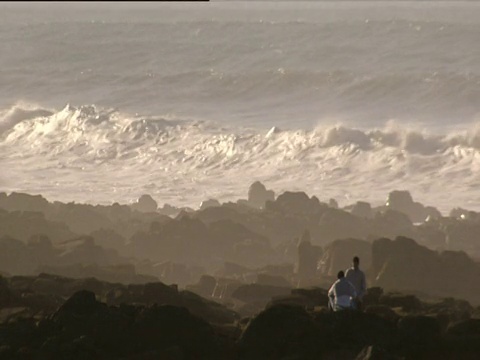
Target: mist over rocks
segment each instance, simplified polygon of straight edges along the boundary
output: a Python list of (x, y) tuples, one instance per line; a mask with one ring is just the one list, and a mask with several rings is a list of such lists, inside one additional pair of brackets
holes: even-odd
[[(32, 334), (23, 343), (8, 337), (0, 338), (1, 358), (13, 358), (27, 346), (31, 354), (46, 354), (61, 345), (63, 355), (78, 351), (114, 358), (116, 353), (110, 344), (130, 336), (140, 336), (133, 323), (146, 321), (163, 334), (156, 338), (147, 337), (133, 345), (127, 341), (122, 351), (142, 359), (153, 355), (165, 358), (200, 358), (206, 354), (212, 358), (263, 358), (265, 350), (275, 357), (313, 358), (321, 356), (367, 357), (380, 352), (394, 358), (418, 358), (422, 354), (439, 354), (436, 344), (440, 339), (458, 354), (461, 343), (470, 351), (477, 351), (471, 336), (476, 337), (474, 317), (480, 304), (480, 292), (474, 285), (480, 274), (480, 252), (476, 244), (480, 227), (480, 217), (477, 213), (457, 208), (447, 217), (432, 208), (415, 202), (407, 191), (391, 192), (385, 205), (375, 207), (363, 201), (340, 208), (335, 201), (324, 202), (304, 192), (285, 192), (276, 196), (258, 181), (249, 188), (248, 199), (225, 203), (210, 198), (197, 210), (158, 205), (151, 196), (142, 196), (136, 204), (96, 205), (50, 202), (42, 197), (16, 193), (0, 195), (0, 272), (5, 275), (0, 284), (0, 333), (11, 326), (27, 326), (22, 330)], [(348, 318), (328, 313), (326, 292), (340, 270), (350, 267), (353, 256), (359, 256), (369, 287), (365, 300), (365, 314)], [(276, 334), (259, 320), (271, 313), (289, 323), (293, 322), (307, 337), (283, 350), (275, 350), (280, 338), (291, 338), (288, 332)], [(168, 325), (178, 321), (204, 329), (192, 333), (196, 339), (204, 339), (207, 347), (190, 348), (188, 333), (178, 332), (179, 342), (171, 342), (158, 322), (169, 316)], [(93, 320), (96, 315), (108, 318), (107, 324), (123, 324), (123, 329), (106, 336), (104, 325)], [(85, 323), (79, 324), (67, 314), (71, 313), (87, 315)], [(348, 337), (348, 346), (337, 343), (332, 334)], [(363, 338), (354, 332), (364, 326), (372, 328)], [(42, 336), (33, 318), (42, 320)], [(68, 329), (69, 335), (57, 335), (61, 328)], [(343, 325), (351, 330), (339, 331)], [(81, 310), (70, 310), (70, 304)], [(257, 342), (254, 334), (262, 334)]]
[(411, 194), (407, 191), (393, 191), (389, 193), (385, 206), (391, 209), (399, 211), (405, 214), (409, 217), (412, 222), (422, 222), (429, 218), (440, 218), (441, 214), (438, 210), (430, 206), (425, 207), (425, 206), (417, 202), (414, 202)]
[[(470, 212), (468, 219), (461, 215), (466, 212), (457, 210), (457, 217), (444, 217), (427, 207), (415, 202), (407, 191), (391, 191), (385, 206), (374, 207), (363, 201), (341, 209), (333, 203), (333, 207), (314, 196), (310, 197), (304, 192), (285, 192), (276, 197), (259, 181), (250, 185), (248, 202), (264, 201), (264, 206), (251, 206), (240, 201), (222, 204), (212, 199), (198, 210), (189, 211), (172, 208), (180, 211), (174, 218), (163, 214), (156, 201), (150, 195), (143, 195), (137, 204), (105, 206), (55, 202), (51, 203), (42, 197), (15, 193), (0, 196), (0, 233), (25, 242), (36, 233), (46, 237), (43, 249), (44, 256), (59, 257), (62, 261), (40, 259), (32, 264), (55, 266), (66, 266), (76, 262), (107, 266), (128, 262), (149, 275), (166, 279), (169, 262), (168, 279), (183, 286), (199, 279), (201, 274), (192, 277), (195, 268), (213, 274), (226, 260), (250, 268), (258, 268), (265, 264), (291, 263), (297, 267), (310, 262), (308, 276), (300, 268), (300, 278), (317, 277), (313, 263), (329, 261), (314, 255), (324, 253), (327, 245), (337, 240), (357, 239), (369, 242), (379, 238), (409, 237), (434, 250), (464, 250), (474, 256), (480, 252), (475, 247), (476, 234), (480, 226), (474, 212)], [(312, 247), (304, 251), (306, 258), (311, 255), (312, 259), (298, 262), (300, 241), (299, 235), (309, 233), (304, 245), (310, 243)], [(424, 221), (419, 223), (411, 221), (420, 219), (419, 210)], [(79, 243), (82, 234), (90, 236)], [(140, 212), (137, 207), (140, 203), (144, 206)], [(336, 270), (330, 269), (326, 273), (332, 274)], [(58, 248), (61, 253), (52, 256)], [(25, 252), (18, 246), (16, 251)], [(22, 226), (28, 220), (29, 226)], [(50, 240), (52, 250), (47, 244)]]

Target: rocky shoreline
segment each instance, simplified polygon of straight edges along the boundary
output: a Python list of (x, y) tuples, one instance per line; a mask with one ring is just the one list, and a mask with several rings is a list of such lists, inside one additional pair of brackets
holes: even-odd
[[(302, 192), (286, 192), (278, 196), (257, 181), (250, 186), (247, 199), (221, 204), (213, 199), (203, 202), (198, 210), (164, 205), (160, 209), (154, 199), (145, 194), (135, 204), (103, 206), (71, 203), (51, 202), (38, 195), (0, 192), (0, 359), (376, 359), (480, 359), (480, 272), (478, 238), (480, 231), (480, 213), (454, 208), (447, 217), (434, 208), (415, 202), (407, 191), (392, 191), (383, 206), (376, 207), (362, 201), (339, 209), (335, 200), (321, 201)], [(329, 313), (326, 290), (335, 279), (336, 271), (348, 268), (354, 255), (359, 256), (367, 278), (368, 291), (363, 312)]]
[(71, 279), (42, 274), (34, 277), (18, 276), (0, 279), (0, 359), (207, 359), (476, 359), (480, 353), (480, 307), (474, 308), (467, 301), (448, 298), (433, 302), (422, 301), (414, 295), (395, 293), (384, 293), (381, 288), (370, 288), (365, 300), (365, 312), (347, 311), (332, 313), (325, 308), (326, 290), (319, 288), (292, 289), (288, 295), (274, 296), (258, 314), (244, 317), (225, 306), (198, 296), (192, 292), (158, 282), (141, 285), (127, 285), (102, 282), (95, 279)]

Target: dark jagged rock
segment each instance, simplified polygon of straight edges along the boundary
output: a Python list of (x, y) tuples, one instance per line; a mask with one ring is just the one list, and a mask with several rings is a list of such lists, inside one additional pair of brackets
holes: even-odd
[(156, 201), (149, 195), (148, 194), (144, 194), (139, 198), (137, 202), (131, 205), (131, 208), (134, 210), (147, 213), (156, 211), (158, 206)]
[(281, 304), (290, 305), (295, 305), (303, 307), (307, 309), (312, 310), (318, 307), (322, 307), (326, 308), (328, 304), (328, 299), (327, 290), (315, 287), (311, 287), (307, 288), (292, 289), (290, 295), (285, 295), (277, 296), (273, 297), (271, 301), (266, 305), (266, 308), (277, 305)]
[(412, 295), (407, 295), (399, 293), (387, 293), (380, 296), (379, 303), (381, 305), (385, 305), (389, 307), (398, 307), (402, 308), (406, 312), (417, 312), (422, 309), (422, 305), (420, 300), (416, 296)]
[(317, 265), (319, 258), (323, 255), (323, 251), (321, 247), (312, 245), (311, 240), (310, 233), (307, 231), (305, 231), (297, 247), (298, 258), (297, 265), (297, 274), (299, 282), (299, 286), (303, 286), (308, 285), (313, 282), (317, 279)]
[(216, 342), (212, 327), (204, 321), (194, 316), (185, 308), (168, 305), (155, 305), (145, 308), (109, 307), (97, 301), (94, 293), (86, 291), (79, 291), (67, 300), (53, 316), (42, 324), (42, 331), (50, 336), (59, 334), (55, 341), (53, 336), (43, 345), (42, 349), (45, 354), (56, 352), (65, 355), (79, 350), (78, 345), (83, 351), (87, 345), (93, 353), (103, 358), (112, 358), (137, 353), (155, 353), (163, 359), (162, 355), (172, 354), (172, 348), (185, 359), (217, 359), (221, 351)]
[(480, 319), (468, 319), (455, 323), (448, 327), (447, 332), (448, 334), (460, 336), (480, 336)]
[(448, 219), (439, 224), (445, 235), (445, 249), (455, 251), (462, 250), (466, 251), (470, 254), (474, 254), (478, 256), (479, 252), (478, 247), (478, 234), (480, 230), (480, 222), (478, 221), (459, 219), (454, 220)]
[(324, 346), (322, 333), (305, 310), (298, 306), (278, 305), (267, 309), (254, 318), (249, 324), (241, 336), (239, 343), (239, 358), (251, 360), (262, 359), (285, 359), (289, 358), (308, 359), (320, 354)]
[(266, 303), (270, 300), (275, 296), (285, 295), (290, 294), (291, 289), (287, 287), (281, 287), (265, 285), (253, 284), (243, 285), (239, 287), (233, 292), (232, 297), (239, 300), (249, 303), (259, 302)]
[(316, 197), (309, 198), (307, 194), (303, 192), (291, 192), (287, 191), (277, 197), (276, 201), (267, 201), (266, 206), (267, 210), (280, 212), (288, 214), (303, 214), (303, 215), (319, 213), (329, 207), (325, 204), (321, 204)]
[(379, 287), (368, 287), (367, 290), (366, 294), (364, 296), (363, 301), (364, 305), (368, 306), (369, 305), (378, 305), (380, 297), (383, 295), (383, 289)]
[(412, 222), (423, 222), (428, 217), (433, 218), (437, 218), (441, 217), (440, 212), (436, 209), (432, 207), (425, 207), (421, 204), (413, 201), (411, 194), (407, 191), (400, 191), (396, 190), (389, 193), (386, 203), (386, 207), (394, 210), (399, 211), (405, 214), (409, 217)]
[(127, 255), (125, 249), (126, 239), (115, 231), (111, 229), (102, 229), (94, 231), (89, 235), (94, 239), (95, 244), (107, 249), (114, 249), (122, 255)]
[[(76, 236), (66, 225), (57, 221), (51, 221), (46, 219), (44, 214), (40, 212), (31, 212), (21, 211), (10, 212), (0, 209), (0, 237), (9, 237), (25, 241), (35, 235), (41, 234), (46, 236), (56, 243)], [(28, 227), (24, 225), (28, 223)]]
[(368, 233), (365, 221), (345, 211), (338, 209), (328, 208), (320, 217), (317, 230), (321, 237), (323, 243), (327, 243), (338, 239), (349, 238), (365, 238), (368, 234)]
[(217, 284), (217, 283), (216, 279), (212, 276), (206, 275), (202, 275), (198, 283), (194, 285), (187, 285), (186, 289), (195, 293), (199, 294), (200, 296), (207, 297), (211, 297), (214, 291)]
[(171, 304), (178, 299), (178, 289), (172, 286), (169, 286), (159, 282), (154, 283), (149, 283), (142, 286), (143, 293), (142, 294), (142, 302), (148, 305), (156, 304)]
[(441, 329), (439, 324), (435, 318), (426, 316), (405, 316), (398, 321), (399, 342), (398, 345), (401, 352), (414, 358), (419, 357), (435, 347), (440, 339)]
[(415, 230), (414, 226), (412, 222), (407, 215), (401, 212), (389, 209), (385, 211), (376, 212), (372, 221), (371, 226), (370, 233), (375, 234), (377, 238), (380, 237), (394, 238), (398, 236), (413, 237), (415, 236)]
[(231, 324), (238, 320), (239, 318), (238, 314), (232, 310), (228, 309), (217, 303), (203, 298), (189, 291), (182, 291), (180, 294), (180, 304), (188, 309), (193, 314), (211, 323), (220, 324)]
[(264, 208), (267, 201), (275, 201), (275, 195), (273, 191), (267, 189), (261, 182), (257, 181), (250, 186), (248, 193), (248, 199), (247, 201), (248, 205), (252, 206), (259, 209)]
[(316, 321), (322, 328), (326, 335), (326, 340), (330, 348), (352, 350), (356, 355), (365, 347), (371, 345), (380, 347), (386, 349), (390, 349), (395, 345), (397, 333), (396, 328), (394, 324), (382, 318), (375, 315), (356, 311), (350, 311), (331, 312), (321, 312), (316, 317)]
[(370, 204), (366, 202), (360, 201), (358, 201), (350, 210), (351, 214), (356, 216), (360, 218), (369, 219), (373, 218), (373, 212)]
[(28, 212), (45, 212), (49, 205), (48, 201), (40, 195), (33, 195), (22, 193), (13, 192), (9, 195), (4, 194), (0, 198), (0, 207), (11, 212), (17, 211)]
[(17, 274), (28, 274), (34, 271), (36, 264), (32, 260), (32, 254), (28, 250), (26, 244), (21, 241), (8, 237), (2, 237), (0, 240), (0, 270), (6, 271)]
[(99, 211), (94, 206), (81, 204), (70, 203), (66, 204), (57, 204), (56, 206), (55, 213), (51, 213), (49, 216), (68, 225), (69, 228), (74, 232), (78, 234), (87, 234), (103, 228), (114, 228), (114, 223), (107, 215)]
[(361, 260), (361, 268), (365, 269), (369, 269), (372, 259), (372, 251), (371, 244), (365, 240), (351, 239), (343, 239), (334, 241), (324, 247), (324, 252), (319, 265), (321, 274), (329, 276), (335, 276), (340, 270), (344, 271), (352, 266), (352, 260), (354, 256), (358, 256)]
[(4, 278), (0, 276), (0, 309), (6, 307), (7, 307), (14, 303), (14, 295), (10, 289), (7, 282)]
[(176, 353), (179, 358), (190, 359), (218, 359), (220, 356), (220, 350), (215, 342), (213, 329), (209, 324), (198, 318), (190, 314), (185, 308), (181, 308), (168, 305), (149, 307), (140, 312), (136, 319), (134, 326), (134, 334), (137, 348), (146, 351), (160, 350), (164, 353)]
[[(477, 262), (480, 215), (462, 209), (452, 212), (454, 217), (441, 217), (436, 210), (414, 202), (409, 194), (392, 195), (388, 206), (373, 209), (366, 203), (358, 203), (342, 210), (333, 208), (304, 193), (288, 192), (265, 200), (267, 189), (250, 198), (266, 204), (228, 203), (198, 211), (183, 212), (174, 219), (152, 212), (134, 211), (130, 206), (115, 204), (110, 206), (51, 203), (42, 198), (22, 194), (11, 197), (16, 202), (8, 206), (10, 196), (0, 195), (0, 223), (0, 273), (16, 274), (0, 280), (0, 359), (100, 358), (105, 359), (163, 359), (216, 358), (229, 359), (265, 357), (296, 359), (378, 357), (476, 359), (480, 353), (480, 332), (477, 318), (480, 290), (475, 286), (480, 276), (480, 266)], [(359, 256), (370, 287), (364, 299), (364, 312), (328, 313), (325, 307), (328, 300), (326, 292), (337, 272), (350, 266), (353, 255)], [(277, 315), (257, 324), (264, 338), (253, 339), (253, 327), (239, 335), (249, 320), (239, 321), (239, 314), (252, 317), (250, 325), (270, 311)], [(291, 289), (305, 273), (319, 288)], [(167, 330), (174, 321), (197, 330), (187, 331)], [(290, 327), (271, 330), (269, 323)], [(303, 240), (297, 254), (298, 236), (303, 233)], [(323, 252), (321, 259), (317, 270), (318, 254)], [(185, 284), (196, 284), (183, 291)], [(148, 332), (144, 341), (137, 338)]]
[(263, 285), (271, 286), (282, 287), (290, 288), (293, 285), (287, 281), (284, 277), (280, 276), (272, 275), (264, 273), (258, 273), (257, 275), (256, 284)]
[(417, 244), (414, 240), (398, 236), (394, 242), (388, 239), (380, 239), (372, 243), (372, 274), (375, 278), (375, 285), (380, 286), (388, 290), (417, 291), (443, 297), (453, 293), (468, 300), (477, 301), (480, 297), (480, 291), (468, 285), (474, 283), (480, 275), (480, 267), (464, 254), (452, 252), (445, 252), (440, 254)]
[(313, 304), (313, 306), (326, 306), (328, 303), (328, 297), (327, 290), (321, 288), (315, 287), (311, 287), (307, 288), (304, 288), (292, 289), (291, 292), (293, 295), (297, 295), (302, 296), (310, 300)]
[(337, 203), (336, 199), (332, 198), (330, 200), (329, 198), (328, 206), (332, 208), (337, 209), (339, 208), (338, 201)]
[(212, 207), (217, 207), (221, 206), (220, 202), (218, 200), (214, 199), (207, 199), (209, 200), (202, 201), (200, 205), (199, 209), (202, 210)]
[(37, 268), (37, 271), (59, 276), (63, 276), (76, 279), (89, 278), (96, 278), (102, 281), (115, 283), (132, 284), (152, 282), (160, 280), (157, 277), (149, 275), (137, 274), (136, 271), (135, 266), (131, 264), (126, 264), (108, 265), (104, 266), (95, 264), (71, 264), (73, 265), (51, 266), (41, 266)]
[(384, 319), (394, 323), (398, 320), (400, 316), (390, 307), (386, 305), (370, 305), (365, 308), (365, 313), (370, 314), (374, 314)]
[[(292, 289), (290, 294), (272, 297), (265, 309), (253, 303), (246, 303), (242, 313), (254, 316), (241, 335), (240, 331), (249, 321), (241, 321), (235, 312), (188, 291), (178, 291), (176, 287), (158, 283), (143, 285), (128, 285), (103, 283), (94, 279), (76, 280), (44, 274), (39, 277), (17, 277), (6, 279), (0, 286), (1, 294), (7, 293), (9, 301), (0, 311), (0, 358), (46, 359), (55, 357), (81, 359), (87, 357), (110, 359), (182, 358), (187, 359), (233, 359), (296, 358), (300, 359), (339, 358), (353, 359), (360, 355), (367, 358), (404, 358), (408, 359), (429, 358), (469, 359), (480, 352), (480, 319), (462, 319), (462, 312), (472, 313), (474, 309), (468, 302), (452, 299), (444, 299), (438, 302), (424, 303), (408, 294), (381, 294), (381, 288), (371, 288), (372, 301), (378, 305), (366, 305), (365, 313), (355, 311), (327, 312), (324, 306), (327, 301), (326, 290), (320, 288)], [(448, 319), (446, 332), (442, 320), (445, 313), (456, 315)], [(100, 302), (100, 298), (107, 299), (108, 305)], [(64, 302), (65, 296), (73, 291), (72, 295)], [(59, 295), (48, 294), (49, 289)]]

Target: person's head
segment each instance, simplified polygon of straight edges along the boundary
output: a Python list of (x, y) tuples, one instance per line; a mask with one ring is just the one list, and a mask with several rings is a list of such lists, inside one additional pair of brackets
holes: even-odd
[(344, 278), (345, 274), (344, 275), (344, 271), (339, 271), (337, 275), (337, 278), (340, 279)]
[(359, 257), (357, 256), (356, 255), (353, 259), (353, 267), (356, 269), (360, 268), (359, 267)]

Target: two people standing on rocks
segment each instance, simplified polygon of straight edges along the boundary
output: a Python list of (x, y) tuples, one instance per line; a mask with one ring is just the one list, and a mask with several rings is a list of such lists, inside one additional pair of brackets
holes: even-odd
[(353, 309), (362, 310), (362, 299), (366, 292), (366, 285), (365, 274), (359, 267), (359, 259), (356, 255), (353, 259), (353, 266), (346, 271), (346, 273), (340, 271), (337, 275), (338, 280), (332, 285), (328, 292), (329, 300), (329, 308), (335, 311), (347, 309)]

